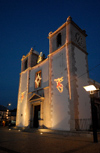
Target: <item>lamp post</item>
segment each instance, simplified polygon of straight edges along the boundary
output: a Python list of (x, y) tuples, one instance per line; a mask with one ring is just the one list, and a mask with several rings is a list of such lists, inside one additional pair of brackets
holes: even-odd
[(94, 94), (95, 90), (99, 90), (97, 89), (96, 88), (94, 85), (88, 85), (90, 86), (85, 86), (83, 87), (85, 90), (90, 92), (91, 102), (91, 107), (92, 115), (92, 119), (93, 133), (93, 137), (94, 143), (97, 143), (98, 142), (97, 131), (97, 126), (95, 114), (95, 109), (94, 98)]

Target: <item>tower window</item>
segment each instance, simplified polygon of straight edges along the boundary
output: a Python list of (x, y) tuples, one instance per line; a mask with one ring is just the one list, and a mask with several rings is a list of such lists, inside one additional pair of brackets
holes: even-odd
[(57, 47), (61, 46), (61, 34), (60, 32), (57, 36)]
[(27, 69), (28, 60), (26, 58), (25, 63), (25, 69)]

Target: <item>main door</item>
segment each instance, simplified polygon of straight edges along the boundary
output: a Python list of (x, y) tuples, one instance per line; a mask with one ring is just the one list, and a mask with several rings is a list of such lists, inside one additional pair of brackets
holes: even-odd
[(40, 113), (40, 105), (36, 105), (38, 106), (34, 106), (34, 119), (33, 126), (34, 128), (38, 128), (39, 126)]

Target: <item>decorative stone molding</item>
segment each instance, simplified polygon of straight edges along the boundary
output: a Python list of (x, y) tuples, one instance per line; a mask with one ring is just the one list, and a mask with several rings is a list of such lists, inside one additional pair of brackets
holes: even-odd
[(67, 21), (72, 21), (72, 17), (70, 15), (67, 19)]
[(31, 48), (30, 52), (33, 52), (33, 48)]

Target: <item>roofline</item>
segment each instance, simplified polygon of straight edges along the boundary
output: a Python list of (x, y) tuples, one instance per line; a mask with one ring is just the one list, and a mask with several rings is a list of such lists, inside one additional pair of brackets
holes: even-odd
[(66, 26), (66, 25), (71, 24), (75, 26), (85, 37), (87, 36), (86, 31), (81, 29), (73, 20), (72, 22), (72, 18), (69, 16), (64, 24), (60, 26), (57, 30), (53, 32), (49, 32), (48, 37), (46, 38), (50, 39), (52, 37), (58, 32)]

